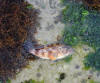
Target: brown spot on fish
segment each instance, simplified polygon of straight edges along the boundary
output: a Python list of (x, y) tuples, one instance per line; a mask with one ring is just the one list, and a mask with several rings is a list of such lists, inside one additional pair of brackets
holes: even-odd
[(52, 51), (48, 51), (48, 55), (51, 55), (52, 53)]
[(44, 54), (46, 53), (42, 52), (43, 57), (46, 55)]

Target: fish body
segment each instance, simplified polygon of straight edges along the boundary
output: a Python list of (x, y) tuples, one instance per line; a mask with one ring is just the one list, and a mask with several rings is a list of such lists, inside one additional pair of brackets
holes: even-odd
[(34, 55), (43, 59), (57, 60), (60, 59), (64, 58), (69, 55), (73, 54), (74, 51), (73, 50), (71, 47), (61, 44), (49, 44), (51, 45), (47, 45), (40, 48), (35, 48), (37, 49), (33, 48), (35, 49), (30, 49), (29, 52), (30, 53)]

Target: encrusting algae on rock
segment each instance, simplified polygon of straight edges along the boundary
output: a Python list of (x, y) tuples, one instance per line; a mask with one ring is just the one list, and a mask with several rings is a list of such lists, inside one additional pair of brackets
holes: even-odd
[(0, 0), (0, 82), (6, 83), (6, 80), (11, 78), (15, 77), (17, 70), (19, 70), (27, 64), (28, 60), (27, 56), (25, 56), (25, 52), (24, 54), (22, 50), (23, 50), (22, 45), (27, 38), (28, 33), (30, 28), (31, 28), (32, 25), (34, 30), (36, 28), (34, 27), (37, 22), (36, 19), (37, 21), (38, 13), (34, 10), (36, 9), (31, 9), (30, 11), (27, 7), (29, 4), (23, 0)]

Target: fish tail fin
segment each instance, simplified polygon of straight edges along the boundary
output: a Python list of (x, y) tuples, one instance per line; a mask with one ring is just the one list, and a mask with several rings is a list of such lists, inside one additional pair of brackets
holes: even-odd
[(23, 47), (28, 53), (29, 51), (30, 50), (34, 49), (34, 47), (31, 41), (27, 40), (26, 40), (23, 45)]

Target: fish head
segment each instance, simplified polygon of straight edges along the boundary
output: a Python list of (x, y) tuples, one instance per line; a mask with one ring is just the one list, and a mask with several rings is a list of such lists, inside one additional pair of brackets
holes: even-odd
[(74, 53), (74, 49), (70, 47), (66, 48), (65, 56), (66, 55), (72, 55)]
[(29, 53), (33, 54), (34, 56), (36, 54), (36, 50), (35, 49), (31, 49), (30, 51), (29, 49)]
[(73, 54), (74, 53), (74, 49), (68, 46), (63, 46), (61, 47), (60, 48), (60, 52), (59, 52), (57, 57), (55, 58), (58, 59), (62, 59), (68, 56)]

